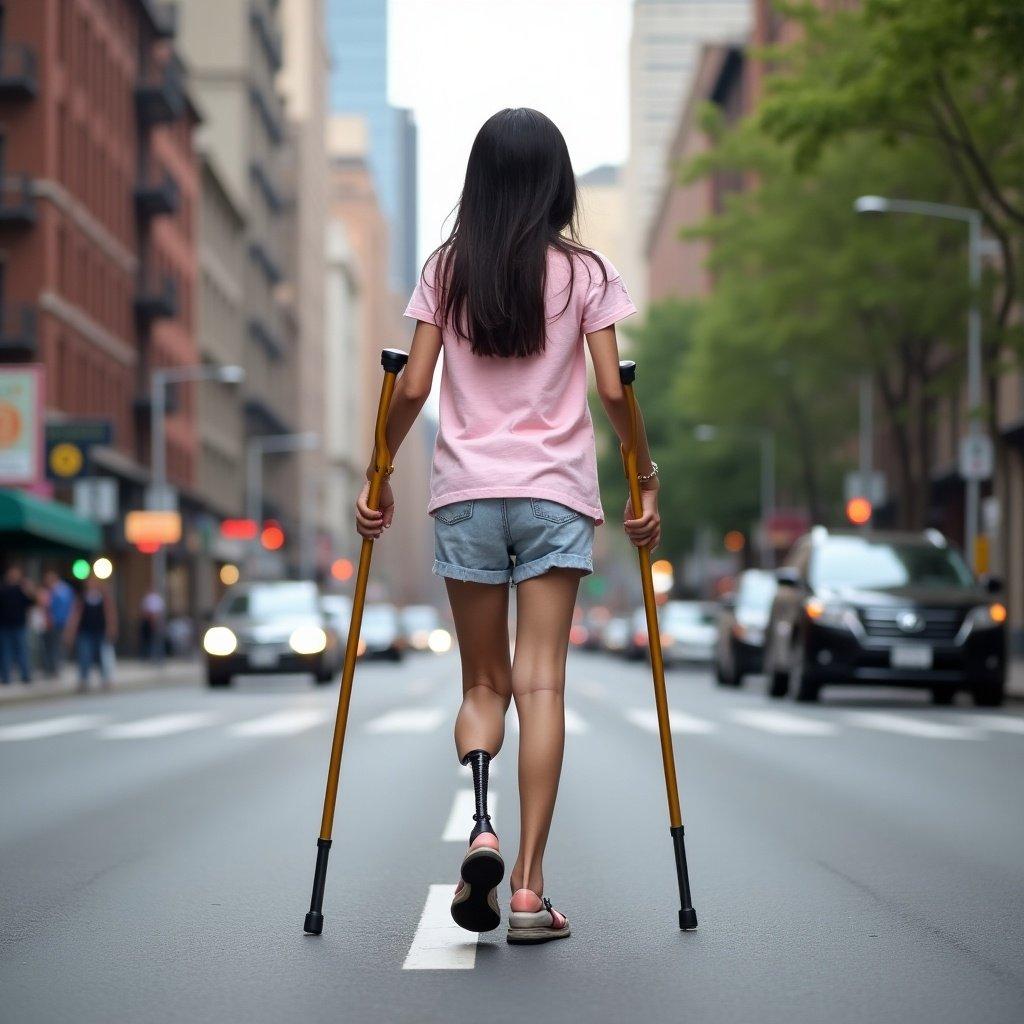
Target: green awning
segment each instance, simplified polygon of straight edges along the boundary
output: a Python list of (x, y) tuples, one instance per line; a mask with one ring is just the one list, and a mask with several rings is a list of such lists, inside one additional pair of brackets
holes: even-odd
[(64, 504), (39, 498), (20, 491), (0, 489), (0, 548), (9, 553), (85, 553), (98, 550), (103, 542), (99, 525), (81, 516)]

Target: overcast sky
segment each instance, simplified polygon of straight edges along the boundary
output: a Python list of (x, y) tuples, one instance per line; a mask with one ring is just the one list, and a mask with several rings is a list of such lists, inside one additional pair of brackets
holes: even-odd
[(419, 253), (421, 262), (442, 239), (442, 222), (457, 201), (472, 140), (482, 123), (497, 110), (511, 106), (531, 106), (549, 115), (564, 133), (577, 174), (600, 164), (623, 162), (628, 148), (628, 50), (631, 0), (389, 0), (389, 91), (392, 104), (413, 109), (419, 133)]

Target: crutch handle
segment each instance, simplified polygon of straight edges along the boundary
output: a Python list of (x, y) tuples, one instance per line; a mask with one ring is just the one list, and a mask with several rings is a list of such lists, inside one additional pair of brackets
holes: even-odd
[(407, 353), (403, 350), (387, 348), (382, 350), (381, 359), (381, 364), (385, 372), (399, 373), (407, 363), (409, 357)]
[(636, 374), (636, 362), (632, 360), (622, 360), (619, 364), (619, 372), (621, 384), (633, 384)]

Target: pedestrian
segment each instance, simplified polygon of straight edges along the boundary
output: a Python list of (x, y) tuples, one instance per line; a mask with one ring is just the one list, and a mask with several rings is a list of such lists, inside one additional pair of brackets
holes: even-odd
[(164, 652), (164, 637), (163, 622), (166, 608), (163, 596), (156, 589), (152, 589), (143, 596), (140, 606), (140, 653), (142, 658), (154, 661), (163, 661)]
[[(506, 870), (487, 804), (488, 766), (502, 747), (506, 711), (514, 698), (519, 720), (520, 847), (510, 875), (509, 942), (539, 942), (569, 936), (569, 922), (546, 897), (542, 862), (553, 814), (563, 755), (565, 663), (579, 579), (592, 572), (593, 530), (605, 520), (599, 495), (594, 432), (587, 401), (586, 337), (602, 404), (620, 441), (629, 439), (629, 410), (620, 378), (615, 323), (636, 311), (620, 275), (607, 257), (579, 244), (575, 179), (565, 141), (556, 126), (538, 110), (503, 109), (483, 125), (472, 146), (452, 234), (428, 257), (405, 313), (417, 321), (407, 367), (395, 386), (387, 426), (388, 449), (395, 454), (427, 399), (439, 354), (444, 352), (440, 392), (440, 420), (434, 450), (427, 510), (434, 518), (435, 574), (444, 577), (461, 651), (463, 698), (453, 731), (459, 761), (472, 767), (477, 807), (451, 910), (456, 922), (471, 931), (491, 930), (501, 922), (496, 889)], [(627, 500), (623, 526), (633, 544), (655, 548), (660, 538), (657, 472), (640, 422), (637, 463), (643, 480), (643, 514), (634, 520)], [(368, 483), (356, 501), (356, 526), (362, 537), (379, 538), (394, 520), (393, 490), (385, 480), (376, 512), (368, 507)], [(514, 661), (508, 654), (509, 584), (516, 589), (517, 623)]]
[(21, 566), (14, 564), (7, 568), (0, 589), (0, 683), (7, 685), (11, 680), (12, 665), (16, 665), (25, 684), (31, 683), (31, 672), (29, 651), (28, 620), (29, 610), (37, 603), (34, 587), (25, 577)]
[(82, 594), (75, 603), (66, 627), (66, 637), (74, 646), (78, 669), (78, 690), (84, 692), (87, 688), (91, 669), (95, 666), (98, 670), (103, 688), (109, 688), (112, 681), (113, 647), (117, 634), (117, 616), (116, 607), (106, 586), (92, 576), (85, 584)]
[(46, 613), (46, 626), (42, 643), (44, 670), (50, 677), (59, 677), (61, 666), (63, 637), (75, 600), (74, 590), (56, 571), (50, 570), (45, 574), (43, 603)]

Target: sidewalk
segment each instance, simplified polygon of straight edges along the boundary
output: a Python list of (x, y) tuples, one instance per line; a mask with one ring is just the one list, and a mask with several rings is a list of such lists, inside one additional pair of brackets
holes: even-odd
[[(120, 691), (191, 684), (198, 684), (202, 677), (201, 663), (197, 660), (185, 659), (168, 659), (161, 665), (134, 659), (119, 659), (110, 691)], [(64, 664), (60, 680), (37, 676), (28, 686), (17, 679), (5, 686), (0, 683), (0, 708), (7, 705), (38, 699), (53, 698), (72, 695), (77, 691), (77, 674), (74, 665)], [(96, 692), (101, 688), (95, 671), (90, 681), (90, 690)]]

